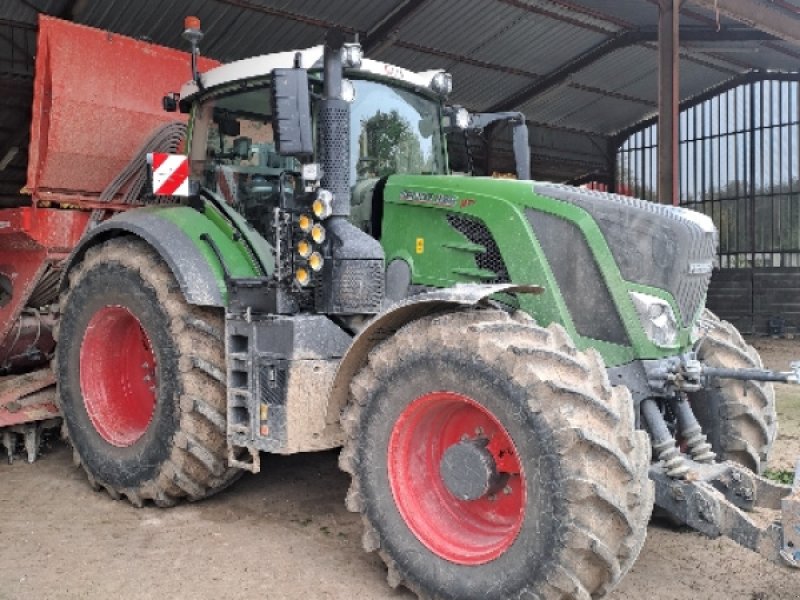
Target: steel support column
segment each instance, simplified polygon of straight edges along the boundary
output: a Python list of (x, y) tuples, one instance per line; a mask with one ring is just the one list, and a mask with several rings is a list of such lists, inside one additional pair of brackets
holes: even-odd
[(659, 86), (658, 91), (658, 199), (661, 204), (678, 204), (678, 179), (679, 159), (678, 155), (679, 91), (679, 42), (680, 0), (659, 0), (658, 43)]

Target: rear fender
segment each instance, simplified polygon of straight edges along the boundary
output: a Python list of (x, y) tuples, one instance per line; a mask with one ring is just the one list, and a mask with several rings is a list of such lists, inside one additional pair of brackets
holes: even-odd
[(497, 284), (493, 285), (471, 284), (462, 284), (452, 287), (413, 296), (393, 305), (375, 318), (358, 334), (340, 362), (331, 390), (328, 407), (327, 418), (329, 424), (338, 421), (340, 412), (345, 406), (348, 400), (350, 381), (366, 363), (370, 351), (379, 344), (393, 335), (406, 324), (432, 314), (442, 313), (474, 306), (487, 306), (490, 296), (500, 293), (524, 293), (539, 294), (543, 292), (544, 288), (534, 285)]
[[(194, 305), (224, 307), (227, 303), (226, 273), (232, 277), (254, 277), (261, 274), (258, 266), (246, 255), (240, 243), (235, 242), (211, 220), (202, 213), (185, 206), (131, 210), (117, 215), (90, 231), (81, 241), (68, 258), (61, 281), (61, 292), (68, 286), (68, 277), (70, 270), (80, 263), (88, 249), (114, 237), (132, 235), (146, 242), (166, 263), (175, 277), (188, 303)], [(218, 252), (208, 243), (211, 239)]]

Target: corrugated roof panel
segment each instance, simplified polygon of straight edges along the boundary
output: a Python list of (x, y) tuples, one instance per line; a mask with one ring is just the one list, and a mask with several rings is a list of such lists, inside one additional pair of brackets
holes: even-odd
[(584, 28), (602, 32), (611, 33), (618, 31), (621, 27), (613, 19), (609, 19), (606, 15), (583, 7), (581, 2), (573, 0), (569, 2), (558, 0), (515, 0), (523, 4), (530, 5), (532, 9), (550, 15), (559, 20), (566, 22), (580, 23)]
[[(180, 37), (185, 11), (171, 3), (167, 3), (156, 0), (144, 0), (134, 3), (126, 3), (113, 1), (103, 3), (89, 2), (76, 18), (77, 22), (136, 38), (145, 38), (157, 43), (182, 48), (183, 42)], [(200, 16), (201, 20), (209, 15), (204, 9), (206, 2), (200, 2), (193, 6), (193, 13)]]
[(699, 93), (730, 79), (734, 75), (731, 73), (726, 73), (692, 61), (682, 60), (680, 72), (680, 83), (681, 97), (686, 98), (694, 96)]
[(581, 90), (577, 90), (566, 85), (562, 85), (540, 95), (518, 108), (530, 120), (537, 123), (552, 124), (559, 122), (595, 99), (597, 95)]
[(654, 108), (643, 104), (603, 95), (589, 90), (572, 88), (566, 85), (542, 95), (524, 105), (521, 110), (532, 122), (607, 135), (638, 121), (652, 113)]
[[(737, 46), (727, 45), (727, 52), (717, 55), (721, 58), (728, 58), (746, 63), (753, 68), (768, 70), (797, 71), (800, 66), (800, 49), (789, 47), (789, 54), (779, 50), (785, 47), (773, 42), (768, 44), (760, 43), (741, 44), (741, 51), (729, 52)], [(773, 45), (775, 49), (769, 47)]]
[(484, 44), (518, 21), (529, 16), (527, 12), (500, 2), (489, 3), (484, 0), (442, 0), (435, 2), (430, 2), (402, 24), (399, 30), (399, 39), (409, 42), (469, 56)]
[[(292, 49), (299, 49), (320, 43), (324, 35), (324, 29), (296, 21), (292, 21), (251, 10), (243, 10), (212, 0), (200, 0), (192, 6), (192, 13), (199, 17), (206, 35), (200, 45), (202, 53), (224, 61), (229, 61), (255, 55)], [(145, 37), (157, 43), (184, 49), (189, 47), (181, 37), (183, 20), (187, 11), (184, 5), (165, 4), (160, 0), (141, 0), (136, 3), (119, 3), (91, 4), (88, 9), (79, 16), (81, 22), (133, 37)]]
[(0, 4), (0, 19), (4, 20), (35, 24), (37, 20), (37, 12), (34, 8), (35, 5), (43, 13), (54, 15), (62, 14), (64, 10), (69, 3), (69, 0), (32, 0), (28, 3), (24, 3), (18, 0), (3, 0)]
[[(259, 15), (252, 18), (246, 18), (235, 25), (230, 29), (234, 32), (235, 42), (229, 43), (222, 41), (217, 42), (214, 47), (214, 55), (225, 61), (234, 60), (256, 55), (296, 49), (302, 49), (323, 43), (325, 30), (303, 23), (290, 21), (265, 15)], [(275, 35), (264, 35), (263, 31), (274, 31)]]
[(704, 8), (694, 3), (691, 3), (683, 8), (683, 13), (689, 12), (691, 16), (682, 15), (682, 25), (685, 19), (689, 25), (707, 24), (715, 27), (718, 20), (720, 27), (742, 27), (743, 23), (725, 16), (724, 14), (717, 15), (715, 11)]
[(554, 123), (575, 129), (595, 132), (608, 135), (616, 132), (633, 122), (637, 122), (653, 112), (653, 109), (639, 104), (605, 96), (594, 95), (594, 99), (562, 120)]
[[(414, 50), (399, 46), (390, 46), (384, 51), (374, 56), (374, 59), (393, 64), (416, 71), (421, 71), (438, 69), (450, 70), (456, 62), (443, 57), (428, 53), (418, 52)], [(459, 85), (456, 81), (455, 86)]]
[(459, 64), (450, 69), (454, 79), (452, 101), (465, 106), (473, 110), (484, 110), (532, 82), (530, 78), (495, 71), (463, 64)]
[[(573, 4), (587, 9), (598, 15), (603, 15), (616, 22), (626, 23), (632, 27), (655, 26), (658, 18), (658, 6), (654, 3), (641, 0), (616, 0), (612, 2), (607, 0), (573, 0)], [(705, 20), (713, 22), (716, 16), (694, 4), (688, 4), (684, 9), (684, 13), (687, 11), (699, 15)], [(681, 14), (681, 25), (698, 26), (699, 20), (689, 15)], [(722, 26), (735, 24), (737, 23), (721, 15), (720, 22)]]
[(345, 2), (335, 2), (328, 0), (250, 0), (257, 4), (270, 6), (296, 14), (309, 16), (349, 27), (357, 30), (366, 32), (397, 8), (398, 3), (391, 0), (349, 0)]
[(472, 57), (491, 62), (498, 63), (542, 75), (554, 70), (569, 60), (607, 39), (607, 35), (584, 29), (538, 15), (528, 14), (527, 17), (515, 23), (502, 34), (489, 41), (478, 51)]
[(575, 74), (571, 77), (575, 82), (589, 86), (616, 90), (632, 84), (645, 78), (654, 77), (657, 72), (657, 53), (647, 47), (639, 45), (635, 45), (620, 49), (606, 56), (594, 63), (588, 68)]
[(644, 23), (651, 24), (656, 23), (658, 7), (653, 4), (640, 0), (614, 0), (612, 3), (607, 0), (579, 0), (572, 2), (580, 7), (584, 7), (596, 15), (601, 16), (606, 16), (610, 21), (636, 25), (640, 25)]

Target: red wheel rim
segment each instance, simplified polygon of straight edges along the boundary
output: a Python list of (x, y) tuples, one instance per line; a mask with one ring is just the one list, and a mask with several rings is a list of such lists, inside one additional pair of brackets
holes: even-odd
[[(525, 477), (515, 445), (505, 428), (487, 409), (468, 397), (451, 392), (432, 392), (416, 399), (402, 412), (392, 430), (388, 452), (389, 481), (395, 502), (405, 522), (420, 542), (437, 555), (456, 564), (473, 565), (488, 563), (501, 555), (515, 542), (524, 520), (526, 500)], [(495, 462), (496, 470), (508, 478), (501, 491), (473, 500), (460, 500), (449, 491), (441, 477), (439, 467), (444, 452), (451, 446), (464, 440), (479, 438), (488, 440), (487, 448)]]
[(152, 419), (156, 401), (156, 361), (149, 339), (140, 322), (128, 309), (120, 306), (107, 306), (95, 313), (89, 322), (80, 349), (80, 385), (87, 413), (97, 432), (110, 444), (120, 447), (126, 447), (135, 443), (146, 431)]

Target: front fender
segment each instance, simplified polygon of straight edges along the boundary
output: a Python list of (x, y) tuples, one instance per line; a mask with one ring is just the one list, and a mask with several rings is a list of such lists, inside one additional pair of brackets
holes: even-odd
[[(225, 272), (234, 277), (254, 277), (261, 274), (259, 268), (240, 243), (235, 241), (204, 213), (184, 205), (130, 210), (116, 215), (89, 232), (72, 252), (63, 271), (61, 291), (68, 285), (68, 272), (80, 262), (88, 249), (111, 238), (123, 235), (133, 235), (146, 242), (161, 256), (175, 277), (188, 303), (195, 305), (223, 307), (227, 304), (227, 287), (225, 283)], [(209, 244), (201, 238), (205, 235), (213, 241), (219, 251), (224, 265)]]
[(539, 294), (543, 292), (544, 288), (534, 285), (497, 284), (492, 285), (476, 284), (460, 284), (455, 286), (410, 297), (393, 305), (377, 316), (356, 337), (339, 364), (331, 389), (328, 408), (328, 420), (338, 420), (338, 415), (347, 402), (351, 380), (364, 365), (371, 350), (380, 343), (390, 337), (406, 324), (429, 315), (477, 305), (486, 305), (490, 296), (500, 293), (526, 293)]

